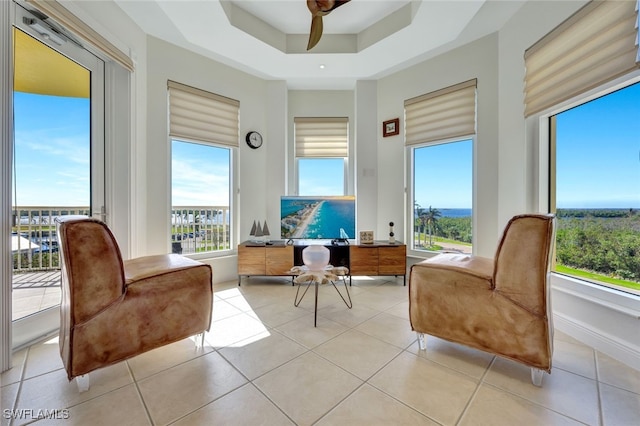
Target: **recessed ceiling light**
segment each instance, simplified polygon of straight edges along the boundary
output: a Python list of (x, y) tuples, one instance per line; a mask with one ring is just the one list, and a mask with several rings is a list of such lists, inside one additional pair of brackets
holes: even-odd
[(324, 64), (320, 64), (319, 67), (321, 69), (325, 69), (325, 65)]

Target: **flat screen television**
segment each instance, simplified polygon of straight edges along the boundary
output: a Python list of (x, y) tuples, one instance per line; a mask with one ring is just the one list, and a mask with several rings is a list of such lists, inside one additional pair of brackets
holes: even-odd
[(281, 239), (355, 239), (355, 196), (281, 196)]

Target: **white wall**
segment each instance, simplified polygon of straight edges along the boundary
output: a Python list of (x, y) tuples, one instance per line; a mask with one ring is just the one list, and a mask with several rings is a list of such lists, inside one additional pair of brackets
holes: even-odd
[[(490, 256), (494, 254), (499, 232), (497, 207), (498, 203), (498, 152), (498, 35), (494, 34), (379, 80), (378, 85), (378, 123), (397, 117), (401, 117), (401, 131), (399, 136), (383, 138), (380, 130), (378, 142), (378, 233), (388, 232), (388, 219), (397, 217), (398, 230), (405, 229), (405, 240), (412, 231), (410, 224), (405, 225), (405, 216), (399, 219), (397, 211), (405, 206), (404, 188), (406, 175), (404, 169), (406, 150), (403, 144), (404, 124), (404, 100), (472, 79), (477, 78), (477, 132), (475, 148), (474, 185), (474, 249), (476, 254)], [(443, 187), (447, 185), (446, 177), (442, 177), (439, 182)]]
[[(529, 2), (499, 32), (499, 143), (498, 219), (501, 224), (520, 211), (547, 211), (546, 191), (538, 186), (546, 186), (547, 156), (538, 154), (545, 151), (539, 145), (547, 143), (546, 138), (539, 138), (538, 121), (534, 118), (524, 121), (523, 88), (524, 70), (524, 51), (581, 6), (587, 1), (569, 2)], [(556, 328), (562, 330), (597, 349), (640, 370), (640, 335), (638, 324), (640, 316), (640, 298), (559, 275), (553, 275), (552, 280), (552, 303)]]
[(264, 145), (267, 153), (266, 162), (266, 186), (265, 190), (266, 198), (266, 216), (261, 219), (266, 220), (271, 234), (271, 239), (280, 239), (280, 196), (288, 193), (288, 162), (287, 149), (289, 145), (288, 118), (288, 89), (285, 81), (269, 81), (267, 87), (267, 126)]
[[(267, 129), (267, 82), (150, 36), (147, 43), (147, 61), (148, 69), (146, 85), (147, 137), (146, 209), (148, 213), (145, 219), (147, 239), (146, 254), (157, 254), (170, 252), (170, 182), (170, 144), (168, 133), (167, 81), (171, 80), (240, 101), (240, 143), (237, 154), (239, 167), (235, 168), (236, 174), (233, 178), (239, 189), (239, 196), (235, 202), (237, 207), (233, 218), (239, 226), (237, 234), (233, 236), (235, 244), (248, 237), (252, 221), (267, 218), (266, 187), (270, 179), (266, 175), (274, 172), (267, 160), (271, 148), (281, 142), (276, 140), (278, 133), (277, 127)], [(234, 259), (206, 260), (214, 265), (214, 282), (234, 279), (237, 275), (237, 267)], [(244, 144), (244, 135), (251, 130), (257, 130), (267, 137), (264, 147), (255, 151)], [(280, 163), (276, 173), (283, 172)], [(274, 100), (268, 106), (273, 106)]]
[[(146, 213), (144, 199), (139, 190), (146, 186), (146, 164), (144, 156), (146, 149), (146, 69), (146, 35), (119, 7), (109, 2), (68, 1), (63, 5), (98, 32), (133, 60), (135, 69), (127, 81), (125, 73), (111, 70), (106, 72), (106, 79), (111, 78), (117, 87), (130, 86), (131, 97), (128, 101), (121, 98), (121, 93), (106, 94), (114, 97), (113, 111), (106, 111), (113, 115), (117, 120), (121, 120), (122, 114), (129, 114), (129, 120), (106, 129), (114, 136), (107, 147), (107, 165), (106, 188), (119, 188), (107, 195), (108, 222), (117, 239), (125, 257), (135, 256), (146, 250), (146, 234), (143, 226)], [(117, 28), (112, 24), (118, 22)]]
[[(288, 187), (289, 193), (281, 195), (293, 195), (296, 187), (294, 171), (294, 157), (295, 153), (294, 140), (294, 117), (347, 117), (349, 122), (349, 140), (353, 142), (355, 133), (354, 128), (355, 119), (354, 112), (354, 92), (346, 90), (326, 90), (322, 91), (318, 90), (289, 90), (288, 95), (288, 121), (287, 126), (289, 143), (286, 150), (289, 168), (288, 183)], [(355, 153), (354, 144), (350, 142), (349, 149), (349, 155), (353, 160)], [(354, 191), (353, 180), (351, 180), (350, 185), (347, 191), (348, 195), (354, 195)], [(353, 177), (353, 166), (352, 164), (348, 172), (351, 177)]]
[(524, 87), (523, 83), (525, 75), (524, 51), (583, 5), (587, 1), (570, 1), (568, 2), (557, 2), (552, 5), (541, 2), (528, 3), (499, 31), (499, 113), (500, 153), (499, 166), (500, 176), (498, 190), (500, 195), (499, 204), (499, 221), (504, 224), (514, 215), (522, 211), (537, 211), (541, 209), (538, 199), (538, 155), (537, 142), (525, 137), (526, 131), (524, 116)]
[[(379, 127), (377, 113), (377, 81), (357, 81), (355, 96), (355, 113), (356, 121), (352, 125), (355, 129), (355, 138), (354, 143), (355, 151), (353, 164), (355, 168), (354, 182), (356, 186), (357, 204), (357, 231), (374, 230), (374, 239), (382, 239), (387, 238), (386, 234), (381, 233), (377, 228), (380, 211), (380, 203), (387, 201), (379, 198), (379, 184), (378, 180), (380, 175), (378, 160), (378, 149)], [(387, 220), (401, 220), (403, 213), (402, 205), (398, 205), (394, 217), (388, 217)], [(395, 230), (403, 229), (400, 227)]]

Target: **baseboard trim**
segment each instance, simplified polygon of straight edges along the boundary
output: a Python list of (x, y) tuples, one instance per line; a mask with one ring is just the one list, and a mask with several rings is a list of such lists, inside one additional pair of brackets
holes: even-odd
[[(553, 290), (564, 293), (573, 297), (584, 300), (588, 302), (596, 304), (626, 315), (634, 319), (639, 320), (640, 318), (640, 309), (628, 307), (620, 304), (620, 301), (625, 299), (618, 298), (617, 303), (611, 302), (598, 297), (588, 294), (584, 290), (585, 288), (583, 283), (583, 287), (580, 289), (584, 291), (578, 291), (558, 285), (553, 286)], [(599, 289), (600, 291), (604, 291), (604, 289)]]
[(602, 333), (602, 331), (593, 329), (584, 323), (562, 314), (556, 312), (554, 315), (554, 327), (563, 332), (607, 355), (635, 369), (640, 371), (640, 348), (628, 345), (616, 338)]

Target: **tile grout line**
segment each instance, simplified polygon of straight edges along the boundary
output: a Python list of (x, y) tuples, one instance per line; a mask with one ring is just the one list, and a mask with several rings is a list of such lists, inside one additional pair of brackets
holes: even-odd
[[(398, 354), (391, 359), (375, 372), (367, 379), (362, 379), (351, 372), (336, 364), (315, 351), (316, 348), (329, 342), (350, 331), (355, 330), (355, 326), (350, 326), (336, 322), (339, 325), (345, 327), (345, 329), (329, 339), (311, 348), (296, 340), (288, 336), (281, 331), (274, 327), (269, 328), (283, 336), (289, 340), (305, 348), (306, 352), (302, 353), (286, 362), (275, 367), (257, 377), (249, 382), (257, 389), (288, 418), (295, 423), (282, 409), (281, 407), (265, 394), (261, 390), (253, 381), (309, 353), (313, 354), (328, 362), (348, 374), (363, 382), (360, 384), (313, 422), (315, 424), (335, 409), (350, 396), (366, 384), (373, 386), (367, 381), (394, 359), (401, 354), (407, 348), (397, 347), (399, 350)], [(378, 312), (370, 318), (363, 321), (363, 323), (379, 315), (385, 311), (377, 309)], [(377, 340), (383, 343), (388, 343), (381, 340), (377, 337), (364, 334)], [(235, 368), (235, 366), (225, 357), (220, 353), (221, 356)], [(335, 322), (331, 319), (321, 314), (319, 315), (327, 320)], [(424, 415), (414, 409), (399, 401), (404, 405), (422, 415)], [(415, 340), (406, 346), (408, 347), (415, 343)], [(284, 324), (298, 320), (294, 319)]]
[(149, 409), (139, 387), (138, 381), (136, 377), (133, 372), (128, 360), (125, 360), (125, 363), (132, 379), (137, 393), (141, 401), (149, 422), (152, 426), (155, 425)]
[(599, 369), (599, 361), (596, 350), (593, 350), (593, 354), (595, 369), (596, 381), (596, 385), (598, 401), (598, 408), (599, 424), (604, 425), (603, 407), (602, 400), (601, 387)]
[(297, 424), (280, 406), (261, 390), (259, 386), (254, 383), (254, 381), (279, 368), (311, 352), (311, 349), (296, 341), (273, 327), (267, 327), (268, 331), (270, 329), (291, 341), (301, 346), (305, 351), (291, 359), (261, 374), (253, 379), (250, 379), (241, 371), (221, 352), (214, 348), (214, 351), (226, 362), (247, 380), (248, 382), (230, 391), (199, 408), (182, 417), (185, 417), (210, 404), (246, 385), (250, 385), (266, 398), (272, 405), (294, 424)]
[(235, 388), (191, 412), (183, 417), (190, 415), (210, 404), (235, 391), (247, 385), (251, 385), (255, 389), (261, 394), (279, 411), (294, 424), (297, 424), (283, 409), (264, 393), (253, 381), (263, 376), (312, 351), (311, 349), (290, 338), (279, 331), (268, 327), (266, 328), (273, 330), (279, 334), (304, 348), (306, 351), (296, 356), (290, 360), (279, 365), (261, 374), (254, 379), (250, 379), (231, 362), (223, 353), (212, 347), (217, 354), (234, 369), (247, 380), (247, 382)]
[[(373, 377), (395, 359), (403, 353), (406, 349), (395, 347), (401, 350), (387, 362), (366, 379), (362, 379), (351, 372), (336, 364), (332, 361), (326, 358), (312, 349), (310, 351), (324, 360), (330, 363), (345, 372), (362, 381), (356, 388), (349, 393), (315, 421), (313, 424), (315, 424), (328, 415), (332, 411), (335, 409), (359, 389), (365, 385), (369, 385), (387, 395), (385, 392), (383, 392), (368, 382)], [(402, 403), (402, 404), (419, 413), (418, 411), (388, 395), (395, 400)], [(350, 328), (342, 334), (354, 330), (359, 331), (352, 328)], [(387, 343), (373, 336), (368, 336), (376, 339), (384, 343)], [(335, 336), (335, 337), (323, 343), (324, 344), (334, 339), (339, 336)], [(415, 341), (408, 345), (407, 347), (411, 346)], [(315, 346), (318, 347), (322, 345), (322, 344)]]
[(252, 386), (262, 395), (279, 411), (288, 419), (294, 424), (297, 425), (297, 423), (274, 401), (266, 394), (252, 381), (248, 383)]
[(459, 425), (462, 420), (469, 409), (471, 405), (478, 393), (484, 381), (484, 379), (488, 373), (491, 367), (495, 362), (496, 358), (495, 354), (491, 361), (485, 369), (482, 375), (478, 380), (476, 387), (465, 405), (456, 422), (455, 421), (455, 425)]
[(415, 356), (416, 355), (406, 350), (411, 346), (417, 342), (413, 341), (412, 343), (402, 350), (395, 356), (379, 369), (370, 377), (365, 381), (366, 384), (404, 406), (438, 424), (443, 424), (434, 418), (428, 415), (409, 405), (405, 402), (399, 399), (380, 388), (369, 382), (373, 378), (385, 368), (392, 362), (399, 357), (405, 352)]
[[(570, 416), (562, 413), (531, 400), (525, 397), (487, 382), (485, 382), (491, 368), (498, 361), (495, 355), (478, 380), (468, 374), (436, 361), (421, 357), (410, 351), (411, 347), (416, 344), (414, 339), (406, 348), (401, 348), (391, 344), (390, 345), (399, 349), (399, 352), (367, 378), (363, 380), (354, 374), (330, 360), (326, 358), (316, 351), (319, 347), (332, 341), (350, 331), (354, 331), (359, 332), (384, 343), (388, 343), (375, 336), (370, 335), (363, 331), (355, 329), (361, 324), (379, 316), (382, 312), (394, 317), (388, 310), (403, 302), (399, 302), (394, 305), (385, 309), (375, 309), (377, 312), (372, 317), (360, 322), (355, 326), (339, 323), (344, 329), (336, 335), (321, 343), (310, 348), (290, 337), (274, 327), (270, 327), (265, 324), (266, 329), (273, 333), (277, 333), (286, 339), (304, 348), (303, 352), (289, 360), (272, 368), (251, 380), (245, 375), (228, 359), (219, 351), (211, 345), (210, 347), (212, 352), (217, 352), (221, 357), (227, 363), (243, 377), (247, 382), (234, 388), (203, 405), (178, 418), (171, 421), (172, 424), (188, 416), (242, 388), (246, 385), (249, 384), (269, 401), (280, 412), (288, 419), (295, 424), (292, 418), (288, 415), (257, 386), (255, 381), (267, 374), (309, 353), (310, 352), (315, 355), (362, 381), (362, 382), (339, 401), (331, 406), (328, 410), (317, 419), (313, 421), (313, 424), (320, 422), (347, 400), (364, 387), (365, 383), (408, 409), (439, 424), (441, 423), (423, 413), (371, 384), (370, 381), (385, 368), (405, 352), (412, 355), (434, 363), (440, 366), (471, 378), (477, 381), (476, 387), (468, 399), (455, 424), (461, 424), (465, 418), (478, 395), (480, 390), (483, 385), (500, 392), (502, 392), (514, 398), (556, 414), (566, 419), (577, 420)], [(601, 381), (600, 364), (597, 351), (593, 350), (592, 355), (595, 361), (596, 387), (598, 402), (598, 419), (600, 425), (604, 425), (603, 400), (602, 390), (605, 384), (635, 394), (635, 392), (613, 385)], [(52, 373), (61, 369), (57, 369), (25, 379), (27, 367), (29, 363), (31, 346), (29, 346), (25, 355), (24, 360), (21, 365), (19, 384), (13, 404), (14, 409), (19, 406), (19, 403), (25, 395), (23, 386), (26, 381), (43, 375)], [(132, 367), (126, 360), (128, 370), (133, 380), (136, 390), (145, 410), (149, 422), (153, 425), (155, 425), (152, 418), (139, 386), (138, 381), (134, 375)], [(77, 406), (101, 397), (129, 385), (124, 385), (92, 398), (70, 406), (69, 408)], [(184, 362), (180, 362), (162, 370), (165, 371), (195, 359), (202, 357), (211, 353), (207, 352), (198, 355), (194, 358)], [(558, 370), (588, 379), (591, 378), (556, 366)], [(372, 290), (379, 288), (380, 286), (359, 288), (367, 293)], [(256, 291), (262, 291), (263, 289), (256, 288), (253, 292), (254, 296), (259, 296)], [(16, 419), (11, 419), (9, 425), (17, 424)], [(318, 312), (320, 316), (328, 320), (333, 321), (332, 319), (325, 316)], [(247, 311), (239, 311), (248, 315), (254, 319)], [(293, 319), (287, 322), (299, 321), (297, 319)], [(307, 314), (314, 313), (311, 309)], [(159, 372), (148, 377), (156, 376)], [(341, 303), (339, 300), (335, 303)], [(270, 305), (266, 303), (265, 307)], [(30, 424), (33, 422), (29, 422), (25, 424)], [(146, 377), (140, 381), (148, 378)]]
[[(372, 336), (367, 333), (357, 330), (357, 326), (378, 316), (383, 313), (387, 313), (386, 310), (376, 309), (377, 313), (371, 317), (359, 323), (355, 326), (350, 326), (337, 322), (336, 323), (346, 328), (336, 335), (318, 345), (310, 348), (285, 334), (275, 327), (269, 328), (295, 343), (300, 345), (306, 349), (305, 352), (278, 366), (262, 374), (254, 379), (255, 380), (309, 353), (313, 354), (328, 362), (348, 374), (363, 382), (360, 384), (313, 422), (315, 424), (325, 417), (359, 389), (366, 384), (378, 390), (384, 394), (415, 412), (432, 420), (431, 418), (380, 390), (367, 381), (404, 352), (409, 347), (416, 343), (415, 339), (405, 347), (399, 347), (384, 341), (375, 336)], [(352, 330), (362, 333), (383, 343), (386, 343), (399, 349), (398, 353), (366, 379), (362, 379), (313, 350), (320, 346), (327, 343)], [(288, 418), (295, 424), (295, 422), (284, 411), (255, 384), (253, 380), (248, 381), (257, 389)], [(331, 319), (319, 312), (319, 315), (327, 320), (335, 322)], [(226, 361), (235, 367), (229, 360), (220, 353)], [(296, 318), (284, 324), (287, 324), (297, 320)], [(402, 302), (400, 301), (388, 309)], [(325, 308), (333, 305), (329, 305), (322, 308)], [(366, 291), (371, 289), (362, 289)]]
[(488, 387), (496, 391), (504, 393), (516, 399), (521, 400), (525, 402), (540, 408), (556, 414), (566, 419), (569, 419), (575, 422), (579, 423), (584, 424), (584, 422), (580, 420), (558, 411), (555, 409), (545, 406), (538, 402), (529, 399), (523, 396), (506, 389), (500, 387), (491, 383), (483, 383)]
[[(25, 356), (21, 366), (22, 370), (20, 374), (18, 389), (15, 399), (12, 406), (13, 413), (15, 413), (17, 409), (19, 400), (22, 392), (23, 383), (24, 381), (24, 377), (29, 356), (31, 349), (30, 345), (26, 350)], [(15, 422), (15, 418), (11, 418), (9, 422), (9, 426), (13, 426)]]

